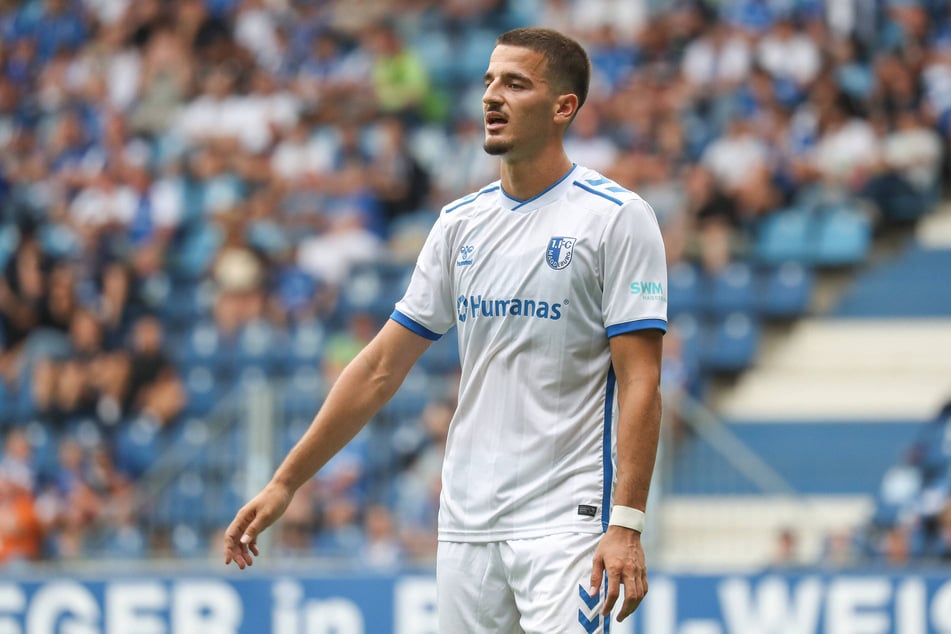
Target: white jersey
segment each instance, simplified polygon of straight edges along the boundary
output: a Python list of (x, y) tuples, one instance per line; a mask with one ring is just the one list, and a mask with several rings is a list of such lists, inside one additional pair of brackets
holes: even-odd
[(642, 329), (666, 329), (666, 264), (661, 234), (652, 209), (640, 197), (587, 168), (575, 165), (561, 180), (530, 200), (518, 200), (505, 193), (498, 181), (443, 208), (423, 248), (405, 296), (397, 304), (392, 319), (420, 335), (434, 340), (456, 325), (462, 371), (458, 407), (449, 429), (439, 516), (439, 539), (447, 541), (490, 541), (536, 537), (562, 532), (604, 532), (612, 497), (616, 440), (614, 381), (608, 341), (611, 336)]

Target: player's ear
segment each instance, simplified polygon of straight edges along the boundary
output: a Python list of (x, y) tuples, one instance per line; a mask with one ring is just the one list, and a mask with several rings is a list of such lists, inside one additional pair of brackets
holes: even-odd
[(579, 107), (579, 101), (577, 95), (572, 93), (568, 93), (559, 96), (556, 100), (554, 106), (554, 110), (555, 122), (561, 124), (567, 124), (573, 119)]

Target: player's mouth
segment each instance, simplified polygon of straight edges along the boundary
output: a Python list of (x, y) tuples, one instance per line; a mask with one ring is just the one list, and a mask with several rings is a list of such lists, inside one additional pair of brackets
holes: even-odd
[(486, 130), (491, 132), (500, 130), (508, 123), (508, 119), (499, 112), (493, 111), (485, 113), (485, 124)]

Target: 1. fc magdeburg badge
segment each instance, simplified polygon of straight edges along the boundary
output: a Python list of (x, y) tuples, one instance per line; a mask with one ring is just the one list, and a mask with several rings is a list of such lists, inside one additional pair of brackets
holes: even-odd
[(572, 260), (573, 250), (576, 240), (574, 237), (552, 237), (549, 241), (546, 253), (546, 262), (552, 269), (559, 270), (566, 268)]

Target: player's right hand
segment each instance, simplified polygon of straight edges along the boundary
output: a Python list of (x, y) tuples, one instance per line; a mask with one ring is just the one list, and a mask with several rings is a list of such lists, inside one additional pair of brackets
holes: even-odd
[(271, 482), (249, 502), (240, 509), (226, 531), (224, 537), (224, 548), (225, 566), (234, 561), (240, 569), (253, 565), (253, 556), (258, 556), (257, 537), (265, 529), (276, 521), (284, 512), (290, 503), (293, 493), (284, 486)]

